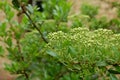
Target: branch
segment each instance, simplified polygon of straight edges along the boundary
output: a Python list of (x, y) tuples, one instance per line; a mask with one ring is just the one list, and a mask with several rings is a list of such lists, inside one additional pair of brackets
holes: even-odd
[[(21, 53), (21, 51), (20, 43), (19, 40), (16, 39), (17, 43), (17, 45), (19, 53)], [(23, 75), (27, 78), (25, 79), (29, 79), (29, 76), (25, 70), (23, 70)], [(21, 56), (21, 57), (20, 57), (23, 62), (25, 61), (23, 56), (22, 55), (22, 53)]]
[[(18, 52), (21, 53), (21, 49), (20, 43), (18, 39), (15, 38), (17, 47), (18, 48)], [(27, 78), (25, 79), (29, 79), (29, 76), (25, 70), (24, 69), (22, 74)], [(21, 54), (21, 58), (20, 56), (21, 61), (25, 62), (24, 61), (24, 58), (22, 54)], [(9, 22), (9, 24), (12, 28), (14, 26)], [(14, 34), (15, 36), (15, 31)], [(16, 58), (17, 58), (17, 57), (16, 56)]]
[(26, 78), (28, 80), (29, 78), (29, 77), (26, 71), (24, 69), (23, 74)]
[(28, 18), (32, 24), (35, 29), (39, 32), (44, 42), (48, 43), (48, 42), (44, 37), (41, 31), (36, 25), (33, 21), (30, 16), (26, 11), (26, 10), (25, 6), (21, 6), (23, 13), (25, 13), (25, 14)]

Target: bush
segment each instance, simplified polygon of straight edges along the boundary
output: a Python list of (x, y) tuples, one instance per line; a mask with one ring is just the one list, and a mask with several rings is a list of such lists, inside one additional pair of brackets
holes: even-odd
[(91, 18), (94, 18), (98, 13), (98, 7), (90, 5), (91, 4), (84, 4), (86, 3), (82, 4), (80, 9), (82, 14), (87, 15)]
[[(61, 31), (49, 34), (49, 42), (45, 50), (45, 55), (47, 50), (51, 51), (53, 51), (46, 54), (48, 54), (59, 61), (60, 62), (71, 71), (74, 73), (76, 73), (76, 71), (79, 75), (79, 77), (85, 80), (92, 78), (92, 76), (97, 74), (98, 77), (96, 78), (102, 77), (100, 78), (105, 78), (102, 76), (106, 76), (107, 78), (107, 72), (111, 73), (113, 72), (109, 72), (109, 69), (107, 69), (107, 66), (114, 65), (114, 64), (119, 65), (120, 55), (119, 56), (120, 35), (118, 34), (113, 34), (113, 32), (109, 30), (103, 29), (99, 29), (94, 31), (90, 31), (86, 28), (77, 28), (70, 30), (70, 32), (69, 33), (65, 33)], [(102, 74), (101, 72), (102, 70)]]
[(65, 22), (67, 21), (67, 17), (71, 7), (71, 3), (67, 2), (67, 0), (51, 0), (47, 1), (49, 0), (44, 0), (43, 9), (44, 7), (44, 14), (46, 14), (46, 18), (50, 19), (48, 18), (53, 19), (55, 19)]
[(95, 30), (101, 28), (105, 29), (109, 27), (109, 23), (106, 17), (102, 17), (99, 19), (93, 18), (90, 22), (90, 28), (91, 30)]
[[(0, 24), (0, 42), (4, 43), (6, 45), (0, 47), (0, 56), (6, 56), (4, 55), (4, 51), (3, 47), (8, 53), (7, 58), (11, 60), (11, 64), (5, 64), (5, 69), (9, 71), (9, 72), (13, 74), (17, 74), (17, 76), (16, 80), (85, 80), (106, 79), (108, 78), (112, 80), (117, 78), (115, 74), (120, 74), (120, 65), (119, 61), (120, 59), (119, 54), (120, 40), (120, 34), (114, 34), (112, 31), (104, 29), (100, 29), (92, 31), (86, 28), (79, 28), (80, 27), (78, 26), (83, 27), (89, 25), (89, 23), (95, 24), (90, 28), (94, 27), (93, 28), (93, 29), (97, 29), (96, 25), (101, 28), (102, 27), (106, 27), (106, 22), (107, 21), (102, 18), (100, 20), (94, 19), (92, 18), (97, 14), (97, 10), (96, 8), (87, 6), (88, 7), (86, 7), (81, 8), (86, 10), (88, 14), (91, 18), (91, 20), (87, 20), (90, 18), (88, 16), (84, 15), (82, 19), (82, 17), (76, 17), (82, 15), (73, 16), (73, 18), (68, 17), (69, 10), (70, 8), (70, 4), (65, 1), (67, 0), (62, 0), (58, 3), (56, 2), (60, 0), (45, 0), (44, 4), (43, 4), (45, 11), (43, 12), (38, 12), (36, 7), (29, 5), (27, 5), (26, 0), (11, 0), (13, 1), (13, 5), (12, 6), (7, 3), (7, 1), (1, 1), (0, 4), (0, 9), (6, 14), (6, 18)], [(19, 23), (13, 19), (15, 14), (12, 7), (23, 14), (23, 17), (21, 23)], [(73, 20), (72, 26), (67, 26), (67, 22), (69, 18)], [(117, 26), (119, 25), (119, 21), (113, 21)], [(94, 10), (93, 11), (89, 13), (89, 8)], [(52, 17), (48, 15), (52, 14)], [(74, 27), (78, 27), (78, 28), (72, 28)], [(95, 14), (90, 14), (93, 13)]]

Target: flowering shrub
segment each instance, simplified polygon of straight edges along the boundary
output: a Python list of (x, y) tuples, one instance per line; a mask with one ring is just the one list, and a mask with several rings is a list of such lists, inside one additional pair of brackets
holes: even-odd
[(120, 45), (120, 35), (118, 34), (113, 34), (113, 32), (109, 30), (103, 29), (99, 29), (94, 31), (90, 31), (86, 28), (73, 28), (75, 29), (71, 29), (69, 33), (65, 33), (61, 31), (53, 33), (48, 34), (49, 42), (46, 47), (46, 48), (54, 53), (50, 54), (53, 58), (55, 58), (71, 71), (76, 72), (78, 72), (79, 76), (86, 80), (86, 78), (92, 75), (97, 74), (97, 75), (102, 77), (105, 76), (106, 72), (108, 71), (107, 66), (117, 64), (115, 65), (119, 65), (120, 57), (119, 51)]

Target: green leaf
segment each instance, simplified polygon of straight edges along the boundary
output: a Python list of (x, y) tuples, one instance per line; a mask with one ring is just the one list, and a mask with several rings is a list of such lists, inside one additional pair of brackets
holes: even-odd
[(3, 32), (5, 32), (6, 28), (6, 23), (1, 23), (0, 26), (0, 30)]
[(114, 65), (115, 69), (119, 72), (120, 72), (120, 66), (118, 65)]
[(12, 0), (12, 3), (16, 9), (20, 8), (20, 4), (18, 0)]
[(2, 46), (0, 46), (0, 56), (3, 56), (4, 54), (4, 48), (3, 50)]
[(75, 50), (72, 46), (69, 46), (68, 49), (68, 53), (72, 54), (76, 54), (77, 52)]
[(9, 47), (13, 46), (12, 45), (12, 40), (9, 36), (9, 38), (7, 38), (6, 42)]
[(99, 61), (98, 63), (97, 61), (97, 66), (102, 67), (107, 66), (107, 63), (104, 61)]
[(54, 52), (50, 50), (48, 50), (47, 53), (48, 54), (53, 57), (57, 57), (57, 54)]
[(29, 1), (27, 0), (21, 0), (21, 2), (23, 2), (27, 3)]
[(2, 9), (4, 4), (3, 2), (0, 2), (0, 9)]
[(17, 77), (16, 80), (27, 80), (24, 75), (21, 75)]
[(118, 80), (118, 79), (114, 74), (110, 74), (110, 80)]
[(6, 32), (6, 23), (0, 23), (0, 36), (4, 36), (6, 34), (5, 30)]
[(12, 11), (11, 10), (8, 14), (8, 20), (10, 21), (14, 16), (14, 12)]
[(20, 39), (21, 37), (21, 33), (19, 32), (17, 33), (16, 31), (15, 37), (16, 39)]
[(11, 11), (11, 9), (9, 5), (7, 3), (5, 6), (5, 10), (6, 14), (10, 13), (8, 12)]
[(115, 70), (110, 69), (107, 71), (113, 74), (120, 74), (120, 72)]
[(35, 12), (34, 11), (33, 7), (31, 6), (33, 5), (28, 5), (27, 8), (27, 10), (31, 13)]

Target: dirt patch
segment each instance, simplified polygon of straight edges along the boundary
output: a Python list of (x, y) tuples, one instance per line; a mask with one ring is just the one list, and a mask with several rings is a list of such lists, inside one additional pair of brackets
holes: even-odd
[(9, 63), (10, 61), (8, 59), (4, 58), (0, 58), (0, 80), (14, 80), (15, 76), (12, 75), (8, 72), (4, 70), (4, 63)]
[(80, 8), (81, 4), (86, 3), (96, 6), (100, 7), (99, 8), (99, 12), (97, 16), (98, 18), (104, 16), (108, 18), (109, 19), (116, 18), (117, 16), (116, 12), (116, 8), (112, 8), (110, 3), (113, 2), (120, 2), (120, 0), (68, 0), (72, 2), (73, 6), (72, 6), (70, 14), (79, 13), (80, 13)]

